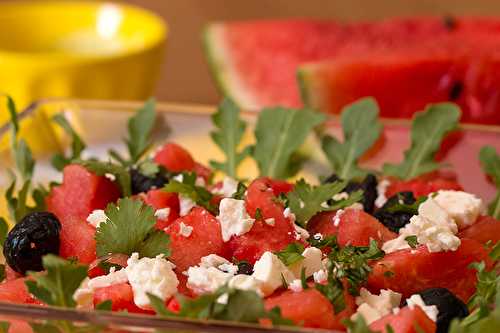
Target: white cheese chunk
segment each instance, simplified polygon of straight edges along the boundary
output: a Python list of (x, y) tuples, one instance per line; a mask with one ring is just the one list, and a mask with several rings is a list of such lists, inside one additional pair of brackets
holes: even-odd
[(193, 228), (192, 226), (187, 225), (182, 222), (181, 221), (179, 228), (179, 234), (182, 236), (187, 238), (192, 234)]
[(439, 311), (437, 307), (438, 306), (433, 305), (427, 306), (419, 294), (415, 294), (406, 300), (406, 301), (409, 308), (412, 309), (416, 306), (420, 307), (426, 314), (429, 318), (435, 322), (436, 322)]
[(302, 284), (301, 280), (299, 279), (294, 279), (289, 285), (289, 289), (293, 291), (294, 292), (299, 292), (303, 291)]
[(202, 257), (200, 260), (200, 266), (203, 267), (217, 267), (224, 264), (230, 264), (230, 262), (226, 259), (222, 257), (215, 254), (210, 254), (210, 255)]
[(242, 290), (249, 290), (257, 292), (259, 295), (263, 296), (263, 294), (261, 290), (261, 282), (254, 277), (250, 275), (240, 274), (234, 276), (229, 280), (228, 285), (231, 288)]
[(444, 209), (439, 205), (432, 198), (428, 198), (425, 202), (420, 205), (418, 209), (418, 215), (412, 217), (407, 225), (400, 229), (398, 237), (383, 244), (382, 249), (384, 252), (389, 253), (402, 249), (406, 249), (410, 247), (404, 239), (410, 236), (416, 236), (418, 243), (426, 245), (429, 252), (454, 251), (461, 245), (460, 239), (455, 235), (458, 231), (457, 225)]
[(360, 315), (364, 318), (368, 325), (375, 321), (392, 312), (394, 308), (398, 308), (401, 301), (402, 294), (389, 290), (382, 289), (379, 295), (371, 294), (366, 288), (361, 288), (360, 292), (360, 296), (356, 297), (356, 303), (358, 306), (357, 312), (351, 318), (355, 318)]
[(223, 241), (227, 243), (233, 235), (239, 236), (249, 231), (252, 227), (255, 220), (248, 215), (245, 205), (245, 201), (229, 198), (223, 198), (220, 203), (218, 219), (220, 223)]
[(296, 240), (307, 240), (310, 236), (308, 231), (301, 227), (296, 224), (292, 225), (294, 226), (295, 236)]
[(288, 207), (284, 209), (283, 214), (283, 215), (285, 218), (290, 220), (290, 222), (294, 223), (296, 219), (296, 218), (295, 214), (292, 213), (290, 208)]
[(273, 252), (266, 251), (255, 264), (254, 267), (253, 277), (260, 281), (261, 285), (261, 289), (264, 295), (269, 295), (283, 285), (283, 278), (288, 283), (294, 280), (295, 278), (293, 274)]
[(123, 269), (116, 271), (114, 266), (107, 275), (99, 276), (91, 279), (87, 278), (83, 280), (79, 288), (74, 292), (73, 298), (77, 304), (79, 308), (91, 308), (93, 303), (93, 295), (95, 290), (99, 288), (108, 287), (112, 285), (117, 284), (126, 283), (128, 280), (125, 269)]
[(144, 309), (151, 309), (148, 293), (152, 294), (163, 300), (168, 299), (176, 293), (179, 282), (176, 275), (173, 270), (173, 265), (161, 255), (151, 258), (144, 257), (139, 259), (138, 253), (133, 253), (131, 257), (127, 260), (127, 266), (125, 269), (128, 280), (132, 288), (134, 296), (134, 301), (137, 306)]
[(342, 209), (338, 209), (340, 210), (337, 210), (332, 220), (333, 223), (335, 227), (338, 227), (340, 223), (342, 215), (344, 214), (344, 210)]
[(88, 223), (96, 228), (98, 228), (101, 223), (105, 223), (107, 221), (107, 217), (104, 211), (99, 209), (91, 212), (88, 216), (86, 220)]
[(186, 216), (196, 205), (196, 204), (193, 200), (186, 196), (182, 194), (179, 194), (179, 204), (180, 208), (179, 215), (182, 216)]
[(154, 216), (159, 219), (162, 220), (167, 220), (170, 214), (170, 208), (168, 207), (164, 207), (166, 208), (162, 208), (155, 211)]
[(378, 195), (375, 201), (375, 206), (379, 208), (383, 206), (387, 201), (388, 199), (385, 194), (387, 190), (390, 185), (390, 181), (386, 179), (383, 179), (378, 182), (377, 187), (377, 193)]
[(321, 284), (326, 282), (328, 278), (328, 274), (326, 270), (322, 269), (318, 271), (313, 273), (313, 278), (316, 283), (320, 283)]
[(315, 247), (308, 247), (303, 251), (302, 256), (305, 258), (289, 266), (289, 270), (293, 273), (296, 278), (301, 278), (301, 272), (304, 267), (305, 273), (306, 278), (311, 276), (315, 272), (319, 271), (323, 268), (322, 259), (323, 255), (321, 250)]
[(222, 257), (214, 254), (209, 255), (201, 258), (199, 266), (190, 267), (187, 272), (188, 279), (187, 283), (187, 287), (194, 291), (197, 294), (202, 294), (214, 292), (216, 290), (220, 287), (229, 282), (232, 277), (237, 273), (238, 267), (230, 263), (229, 261)]
[(266, 218), (264, 221), (267, 225), (274, 226), (275, 224), (275, 218)]
[(222, 182), (222, 186), (219, 188), (214, 189), (212, 192), (213, 194), (220, 195), (226, 198), (229, 198), (233, 196), (237, 191), (238, 185), (238, 181), (230, 177), (225, 177)]
[(473, 224), (484, 211), (484, 204), (482, 200), (473, 194), (461, 191), (445, 190), (440, 190), (433, 198), (439, 206), (445, 210), (457, 225), (459, 229), (462, 229)]

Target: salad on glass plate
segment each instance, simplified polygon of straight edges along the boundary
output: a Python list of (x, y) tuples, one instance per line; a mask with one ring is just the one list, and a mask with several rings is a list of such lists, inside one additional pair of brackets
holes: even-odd
[[(211, 116), (211, 142), (193, 139), (199, 153), (214, 144), (219, 152), (205, 165), (181, 143), (173, 141), (164, 125), (162, 141), (155, 140), (155, 127), (160, 123), (155, 100), (149, 100), (128, 119), (122, 147), (93, 150), (65, 112), (54, 114), (50, 120), (71, 140), (68, 149), (51, 157), (51, 182), (34, 171), (37, 165), (27, 141), (19, 134), (20, 125), (14, 101), (7, 98), (11, 121), (0, 133), (9, 137), (12, 164), (5, 173), (7, 214), (0, 220), (1, 241), (5, 258), (0, 285), (0, 330), (7, 332), (85, 332), (107, 330), (105, 318), (151, 318), (149, 322), (183, 323), (192, 319), (201, 324), (199, 331), (229, 331), (221, 322), (241, 323), (241, 331), (253, 332), (302, 328), (334, 331), (406, 333), (413, 332), (497, 332), (500, 326), (500, 279), (498, 275), (500, 251), (500, 195), (491, 189), (500, 187), (500, 159), (497, 142), (487, 146), (462, 156), (485, 172), (481, 174), (468, 174), (465, 189), (451, 164), (442, 161), (464, 137), (459, 123), (461, 110), (453, 103), (431, 104), (414, 116), (410, 130), (404, 132), (408, 143), (403, 160), (396, 161), (383, 147), (401, 138), (401, 133), (388, 135), (375, 100), (367, 97), (345, 107), (334, 131), (327, 116), (309, 109), (267, 108), (249, 118), (230, 99), (225, 99)], [(11, 316), (17, 304), (21, 304), (37, 315), (22, 318)], [(466, 190), (490, 181), (489, 189), (477, 194)], [(92, 313), (100, 314), (101, 322), (81, 320)], [(367, 167), (366, 161), (376, 156), (380, 168)], [(329, 164), (318, 168), (317, 154)], [(101, 121), (102, 131), (117, 124)], [(192, 130), (198, 125), (193, 122), (183, 124)], [(36, 309), (45, 309), (45, 318)], [(497, 131), (490, 137), (499, 140)]]

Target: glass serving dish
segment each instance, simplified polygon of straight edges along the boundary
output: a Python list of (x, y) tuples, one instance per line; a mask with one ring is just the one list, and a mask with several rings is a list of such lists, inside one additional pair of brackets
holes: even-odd
[[(257, 325), (216, 321), (201, 321), (185, 319), (164, 319), (152, 316), (76, 310), (2, 303), (0, 301), (0, 320), (7, 318), (28, 321), (53, 320), (66, 320), (82, 325), (89, 324), (105, 326), (108, 331), (131, 332), (151, 332), (157, 330), (172, 332), (225, 332), (229, 333), (276, 332), (320, 332), (325, 330), (305, 329), (291, 327), (269, 328)], [(88, 145), (87, 156), (104, 157), (108, 149), (113, 148), (121, 152), (125, 149), (122, 139), (125, 135), (127, 119), (143, 103), (104, 101), (55, 99), (35, 102), (20, 114), (21, 124), (31, 120), (42, 112), (48, 115), (63, 111)], [(215, 107), (203, 105), (164, 103), (158, 103), (157, 108), (158, 116), (154, 132), (154, 142), (171, 140), (179, 143), (188, 149), (199, 162), (206, 163), (211, 159), (222, 159), (223, 155), (212, 142), (209, 136), (212, 126), (210, 115), (214, 112)], [(441, 161), (452, 166), (465, 190), (479, 195), (486, 200), (491, 200), (495, 194), (495, 188), (487, 179), (481, 170), (478, 158), (479, 149), (484, 145), (491, 145), (500, 151), (500, 126), (469, 125), (462, 125), (460, 134), (455, 136), (452, 144)], [(396, 162), (402, 159), (404, 151), (410, 143), (409, 131), (411, 123), (409, 121), (384, 119), (384, 139), (376, 151), (363, 158), (362, 165), (378, 170), (384, 162)], [(303, 171), (296, 177), (304, 177), (310, 181), (317, 181), (318, 177), (328, 175), (331, 171), (315, 137), (311, 135), (302, 149), (302, 153), (309, 155), (310, 159), (304, 166)], [(50, 151), (66, 146), (69, 140), (62, 132), (54, 131), (55, 139), (46, 140), (50, 145), (38, 153), (35, 179), (39, 182), (57, 181), (61, 178), (50, 166)], [(0, 189), (4, 188), (7, 182), (7, 169), (11, 164), (7, 153), (0, 149)], [(340, 131), (338, 117), (332, 116), (325, 123), (324, 130), (339, 137)], [(251, 127), (256, 118), (256, 112), (246, 111), (241, 114), (250, 125), (244, 138), (247, 143), (252, 143)], [(256, 175), (256, 167), (251, 160), (244, 162), (240, 170), (241, 174), (248, 178)], [(8, 131), (8, 126), (0, 127), (0, 143)], [(0, 199), (0, 215), (5, 215), (2, 211), (3, 195)]]

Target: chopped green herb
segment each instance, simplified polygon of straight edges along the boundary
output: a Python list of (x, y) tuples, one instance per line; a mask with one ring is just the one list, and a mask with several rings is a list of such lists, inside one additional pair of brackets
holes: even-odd
[(412, 249), (414, 249), (418, 247), (418, 243), (417, 236), (413, 235), (405, 238), (405, 240)]
[(497, 153), (494, 147), (490, 146), (485, 146), (480, 149), (479, 157), (482, 167), (485, 173), (491, 177), (497, 188), (497, 194), (494, 200), (489, 204), (488, 211), (489, 215), (497, 219), (500, 219), (500, 157)]
[(424, 112), (420, 112), (415, 115), (412, 126), (411, 137), (411, 147), (405, 151), (405, 156), (404, 161), (399, 164), (385, 164), (383, 168), (384, 174), (394, 176), (401, 179), (412, 179), (422, 174), (431, 172), (439, 168), (440, 164), (434, 160), (436, 152), (438, 151), (442, 141), (447, 134), (457, 128), (461, 113), (457, 105), (450, 103), (441, 103), (428, 106)]
[(335, 235), (331, 236), (321, 236), (323, 237), (316, 239), (313, 234), (313, 236), (308, 239), (308, 241), (311, 247), (315, 247), (321, 249), (327, 247), (335, 247), (337, 244), (337, 239)]
[(100, 303), (95, 306), (95, 309), (101, 311), (111, 311), (112, 309), (112, 301), (110, 300), (106, 300)]
[(305, 246), (300, 243), (289, 243), (286, 248), (280, 251), (275, 253), (282, 262), (287, 266), (289, 266), (300, 261), (304, 259), (302, 255), (303, 252), (305, 248), (303, 247)]
[(126, 141), (129, 153), (131, 165), (137, 163), (151, 145), (151, 135), (156, 116), (155, 111), (156, 104), (155, 100), (152, 98), (145, 102), (143, 107), (138, 110), (134, 116), (129, 119), (128, 124), (128, 138)]
[(71, 153), (67, 158), (64, 154), (60, 153), (53, 156), (51, 161), (54, 168), (60, 171), (67, 165), (71, 163), (74, 159), (79, 159), (82, 151), (86, 148), (86, 145), (78, 134), (66, 118), (62, 112), (53, 116), (52, 120), (62, 128), (71, 138)]
[(245, 196), (246, 190), (247, 192), (247, 186), (243, 183), (238, 181), (237, 190), (232, 196), (233, 199), (243, 200)]
[(129, 255), (137, 251), (141, 257), (154, 257), (160, 254), (169, 255), (169, 236), (162, 231), (155, 229), (156, 220), (153, 208), (139, 201), (128, 198), (124, 198), (119, 200), (117, 205), (112, 203), (107, 206), (105, 213), (107, 217), (107, 221), (99, 226), (96, 231), (96, 249), (98, 257), (114, 253), (120, 253)]
[(311, 218), (319, 212), (335, 210), (349, 206), (363, 198), (361, 192), (357, 193), (352, 193), (349, 198), (338, 201), (335, 201), (331, 206), (328, 203), (334, 195), (339, 193), (346, 187), (346, 182), (339, 182), (329, 183), (317, 186), (312, 186), (306, 183), (304, 179), (300, 179), (295, 185), (292, 192), (288, 193), (287, 197), (288, 205), (291, 210), (296, 216), (296, 221), (300, 226), (305, 227), (310, 218)]
[(279, 108), (265, 108), (259, 115), (255, 131), (256, 144), (253, 153), (253, 157), (257, 163), (261, 176), (267, 176), (272, 178), (283, 179), (293, 176), (294, 171), (297, 171), (297, 163), (292, 162), (292, 157), (296, 155), (297, 151), (313, 128), (324, 121), (325, 115), (306, 109), (305, 110)]
[[(367, 324), (363, 316), (359, 315), (353, 320), (349, 319), (345, 319), (343, 322), (346, 327), (347, 327), (349, 332), (352, 333), (377, 333), (373, 331), (372, 331)], [(390, 333), (389, 329), (384, 333)]]
[(306, 272), (306, 268), (302, 266), (300, 278), (301, 282), (301, 286), (303, 290), (305, 290), (309, 288), (308, 284), (307, 283), (307, 278), (305, 272)]
[(217, 112), (212, 115), (212, 121), (217, 130), (211, 132), (212, 139), (225, 155), (226, 159), (225, 162), (209, 161), (212, 167), (225, 173), (232, 178), (237, 178), (237, 169), (239, 164), (251, 153), (251, 147), (246, 147), (238, 153), (238, 147), (245, 131), (246, 126), (245, 122), (240, 119), (240, 111), (237, 105), (231, 100), (227, 98), (219, 105)]
[(391, 271), (385, 271), (383, 274), (385, 277), (390, 278), (394, 277), (395, 273)]
[(378, 118), (379, 110), (377, 103), (373, 98), (365, 98), (347, 106), (342, 110), (341, 119), (344, 138), (343, 143), (339, 142), (336, 138), (328, 135), (322, 138), (322, 148), (332, 167), (340, 179), (350, 180), (350, 179), (363, 177), (367, 172), (359, 168), (357, 165), (359, 158), (376, 142), (380, 135), (383, 127)]
[(120, 186), (122, 194), (125, 198), (131, 195), (131, 180), (130, 175), (126, 167), (121, 165), (110, 162), (106, 162), (94, 160), (74, 160), (73, 163), (81, 165), (90, 171), (99, 176), (104, 176), (108, 174), (113, 175)]
[(260, 208), (256, 208), (255, 213), (254, 219), (255, 218), (257, 220), (262, 220), (263, 218), (263, 216)]
[(9, 322), (1, 321), (0, 322), (0, 333), (8, 333), (10, 327), (10, 323)]

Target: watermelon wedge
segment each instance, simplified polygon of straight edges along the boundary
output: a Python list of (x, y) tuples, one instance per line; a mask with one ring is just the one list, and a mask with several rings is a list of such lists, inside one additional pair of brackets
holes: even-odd
[(449, 101), (457, 102), (464, 110), (462, 121), (500, 124), (500, 60), (500, 20), (481, 18), (459, 18), (448, 20), (428, 18), (394, 19), (370, 23), (355, 23), (343, 24), (331, 21), (303, 20), (233, 22), (210, 24), (204, 34), (206, 51), (212, 71), (222, 93), (234, 99), (240, 106), (250, 109), (279, 105), (297, 107), (302, 105), (301, 93), (306, 104), (331, 113), (338, 113), (342, 106), (364, 96), (374, 96), (381, 106), (382, 117), (407, 117), (430, 102)]

